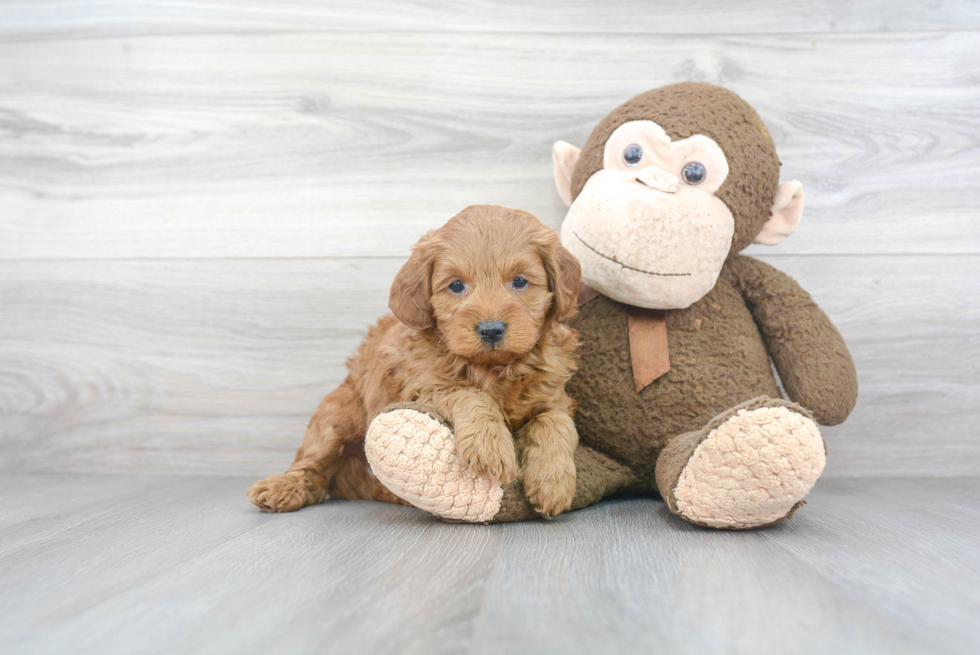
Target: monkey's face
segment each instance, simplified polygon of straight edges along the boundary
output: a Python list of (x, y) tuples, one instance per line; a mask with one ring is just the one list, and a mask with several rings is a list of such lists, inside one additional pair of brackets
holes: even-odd
[(713, 288), (731, 248), (735, 225), (731, 210), (715, 194), (729, 175), (729, 165), (721, 148), (711, 138), (699, 134), (673, 142), (659, 125), (646, 119), (623, 123), (610, 136), (605, 145), (602, 169), (592, 175), (572, 204), (561, 228), (561, 241), (582, 263), (582, 282), (616, 300), (635, 306), (658, 309), (675, 309), (689, 307)]

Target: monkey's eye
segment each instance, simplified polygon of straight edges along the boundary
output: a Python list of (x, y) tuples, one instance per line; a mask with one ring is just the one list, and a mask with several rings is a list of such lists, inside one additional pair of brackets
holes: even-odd
[(463, 283), (459, 280), (455, 280), (448, 285), (448, 289), (455, 294), (459, 294), (463, 292), (465, 287)]
[(691, 162), (686, 164), (682, 172), (682, 175), (685, 182), (690, 185), (697, 185), (704, 181), (706, 177), (706, 170), (703, 164), (696, 162)]
[(632, 167), (639, 163), (643, 156), (643, 150), (641, 146), (635, 143), (627, 146), (624, 152), (624, 160), (627, 165), (628, 166)]
[(527, 280), (521, 277), (515, 277), (512, 283), (514, 289), (522, 289), (526, 288), (528, 284)]

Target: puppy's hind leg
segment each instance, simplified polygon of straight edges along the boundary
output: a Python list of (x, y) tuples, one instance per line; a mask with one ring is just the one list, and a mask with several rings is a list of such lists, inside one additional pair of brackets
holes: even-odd
[(335, 477), (342, 468), (346, 457), (345, 448), (358, 450), (366, 428), (364, 411), (351, 385), (346, 382), (324, 398), (310, 422), (294, 461), (285, 474), (271, 476), (254, 483), (248, 491), (248, 498), (263, 511), (278, 512), (294, 511), (306, 506), (324, 501)]

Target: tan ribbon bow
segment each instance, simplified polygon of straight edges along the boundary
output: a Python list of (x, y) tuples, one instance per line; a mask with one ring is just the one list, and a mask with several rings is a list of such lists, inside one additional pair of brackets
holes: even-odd
[[(669, 371), (670, 367), (665, 311), (646, 309), (627, 305), (628, 323), (631, 362), (635, 386), (637, 393)], [(578, 307), (585, 304), (602, 294), (592, 288), (582, 285), (578, 299)]]

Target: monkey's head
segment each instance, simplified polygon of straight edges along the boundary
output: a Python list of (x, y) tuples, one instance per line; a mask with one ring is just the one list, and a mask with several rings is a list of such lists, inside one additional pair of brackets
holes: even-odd
[(581, 150), (563, 141), (554, 145), (555, 180), (562, 198), (570, 208), (561, 229), (561, 243), (581, 261), (583, 282), (617, 301), (652, 309), (675, 309), (689, 307), (713, 288), (726, 261), (753, 242), (774, 245), (793, 232), (802, 214), (804, 195), (800, 182), (779, 183), (779, 161), (770, 135), (754, 109), (732, 91), (704, 83), (679, 83), (643, 93), (622, 104), (598, 124)]

